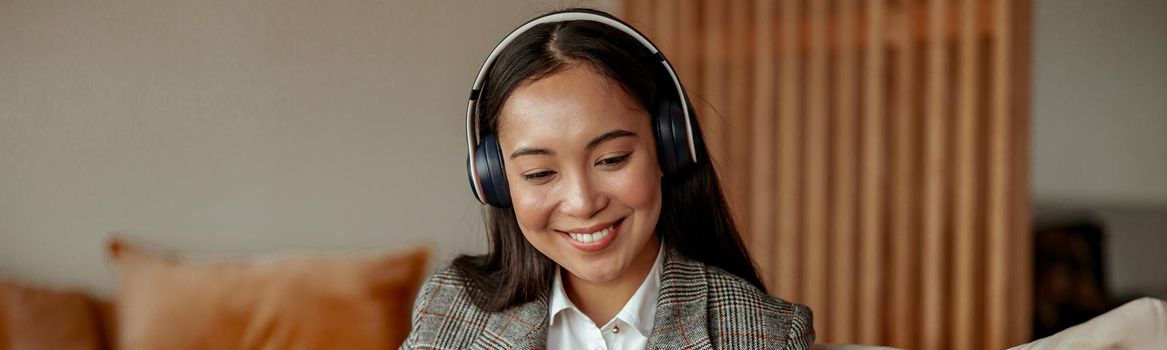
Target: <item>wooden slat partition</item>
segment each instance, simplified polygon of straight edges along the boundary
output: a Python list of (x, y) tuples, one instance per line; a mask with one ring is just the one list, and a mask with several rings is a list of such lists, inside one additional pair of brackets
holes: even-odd
[(1025, 342), (1029, 336), (1031, 275), (1024, 267), (1030, 260), (1028, 184), (1030, 0), (624, 0), (621, 15), (655, 40), (676, 66), (689, 91), (737, 219), (771, 294), (813, 307), (819, 342), (875, 344), (917, 349), (998, 349)]

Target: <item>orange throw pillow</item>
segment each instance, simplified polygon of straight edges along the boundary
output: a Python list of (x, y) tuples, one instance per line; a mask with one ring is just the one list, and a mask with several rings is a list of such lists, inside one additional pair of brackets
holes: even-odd
[(120, 271), (120, 289), (118, 295), (118, 343), (123, 350), (154, 349), (396, 349), (407, 335), (412, 301), (424, 277), (429, 250), (421, 248), (401, 253), (359, 257), (301, 256), (243, 261), (185, 262), (150, 251), (115, 237), (110, 240), (109, 253)]
[(100, 315), (97, 309), (97, 301), (81, 293), (27, 287), (7, 282), (0, 281), (0, 350), (14, 349), (27, 350), (49, 349), (58, 350), (96, 350), (105, 348)]

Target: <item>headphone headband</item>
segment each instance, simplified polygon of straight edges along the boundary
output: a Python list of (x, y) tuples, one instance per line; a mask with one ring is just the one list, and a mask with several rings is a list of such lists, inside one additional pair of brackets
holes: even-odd
[[(689, 156), (694, 163), (698, 161), (688, 101), (678, 78), (672, 66), (664, 56), (645, 36), (629, 25), (615, 18), (596, 12), (575, 10), (571, 11), (553, 13), (532, 19), (514, 30), (498, 43), (488, 56), (482, 65), (474, 81), (468, 101), (466, 115), (466, 136), (467, 140), (469, 169), (477, 169), (477, 160), (474, 153), (481, 139), (477, 127), (478, 119), (475, 112), (482, 87), (487, 73), (501, 52), (514, 40), (523, 33), (540, 24), (573, 21), (586, 21), (599, 22), (621, 31), (635, 39), (648, 49), (652, 55), (658, 59), (670, 77), (677, 92), (684, 118), (684, 123)], [(483, 192), (480, 178), (476, 171), (469, 171), (471, 184), (477, 197), (481, 202), (486, 203), (486, 197)]]

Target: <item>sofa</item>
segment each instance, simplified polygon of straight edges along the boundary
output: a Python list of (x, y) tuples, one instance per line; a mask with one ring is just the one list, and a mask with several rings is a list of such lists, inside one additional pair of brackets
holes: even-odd
[[(118, 270), (119, 282), (116, 294), (107, 300), (83, 292), (30, 287), (0, 277), (0, 350), (189, 349), (396, 349), (408, 334), (410, 312), (415, 294), (429, 270), (430, 249), (425, 247), (358, 254), (288, 254), (232, 259), (196, 259), (178, 256), (114, 235), (106, 247), (111, 264)], [(1145, 297), (1052, 336), (1021, 345), (1015, 349), (1167, 349), (1167, 302)], [(860, 350), (889, 348), (849, 344), (815, 344), (814, 350)]]
[(118, 291), (109, 301), (85, 293), (32, 287), (0, 279), (0, 350), (79, 349), (396, 349), (408, 333), (411, 308), (415, 294), (428, 271), (429, 247), (369, 253), (335, 254), (304, 253), (233, 259), (200, 260), (180, 257), (114, 235), (107, 244), (108, 255), (119, 276)]

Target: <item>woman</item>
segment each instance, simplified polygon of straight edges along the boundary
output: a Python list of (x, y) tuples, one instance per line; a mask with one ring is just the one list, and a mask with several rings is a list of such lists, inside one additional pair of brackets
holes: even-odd
[(639, 33), (604, 12), (575, 9), (551, 13), (526, 23), (503, 40), (488, 57), (475, 81), (467, 111), (468, 167), (473, 193), (485, 204), (490, 251), (484, 255), (457, 257), (450, 266), (439, 270), (423, 285), (414, 309), (412, 331), (402, 348), (538, 348), (571, 349), (714, 348), (718, 349), (809, 348), (814, 338), (810, 310), (767, 295), (732, 219), (688, 101), (667, 60)]

